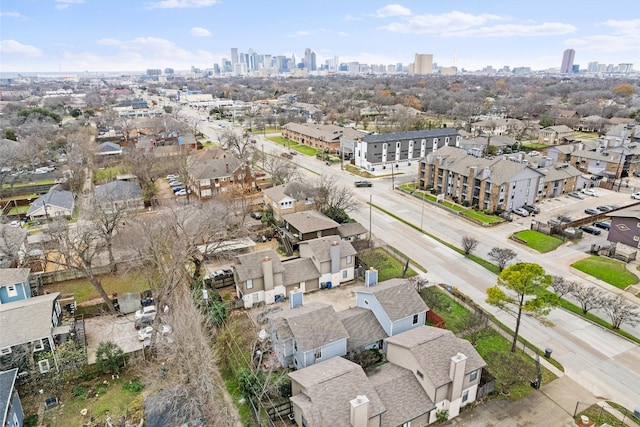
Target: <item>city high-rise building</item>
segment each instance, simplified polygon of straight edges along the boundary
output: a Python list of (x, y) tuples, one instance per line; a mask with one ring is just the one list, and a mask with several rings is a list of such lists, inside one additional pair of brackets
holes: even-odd
[(316, 69), (316, 54), (310, 48), (306, 48), (305, 50), (303, 63), (305, 68), (310, 71), (315, 71)]
[(238, 62), (238, 48), (231, 48), (231, 62), (234, 67)]
[(560, 72), (562, 74), (569, 74), (573, 72), (573, 64), (575, 56), (575, 49), (566, 49), (563, 54), (562, 65), (561, 63)]
[(433, 54), (420, 54), (416, 53), (415, 56), (414, 63), (410, 65), (410, 74), (424, 75), (433, 73)]

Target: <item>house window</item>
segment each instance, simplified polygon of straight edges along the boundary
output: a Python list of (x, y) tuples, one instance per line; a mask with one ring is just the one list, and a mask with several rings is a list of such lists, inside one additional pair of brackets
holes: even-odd
[(315, 359), (318, 359), (322, 357), (322, 353), (321, 348), (317, 348), (315, 351)]
[(469, 391), (467, 390), (466, 389), (462, 396), (462, 403), (465, 403), (468, 399)]
[(424, 376), (422, 372), (418, 370), (416, 372), (417, 376), (421, 379), (424, 379)]
[(50, 367), (48, 359), (44, 359), (37, 362), (41, 373), (45, 373), (50, 371)]
[(247, 279), (246, 284), (246, 289), (248, 290), (253, 288), (253, 280), (251, 279)]
[(348, 270), (343, 270), (342, 273), (342, 277), (343, 279), (347, 279), (348, 277)]
[(413, 315), (412, 324), (414, 324), (414, 325), (418, 323), (418, 318), (419, 318), (418, 314), (414, 314), (416, 315)]
[(475, 381), (477, 378), (478, 372), (479, 371), (475, 370), (470, 373), (470, 381)]
[(11, 347), (8, 347), (0, 349), (0, 356), (5, 355), (7, 355), (11, 353), (12, 352)]
[(39, 351), (45, 350), (44, 349), (44, 345), (42, 339), (39, 340), (34, 342), (35, 346), (34, 347), (34, 352)]
[(17, 289), (15, 285), (9, 285), (7, 286), (6, 286), (8, 297), (13, 297), (17, 296)]
[(346, 258), (346, 264), (351, 264), (353, 259), (353, 256), (351, 255), (347, 255)]

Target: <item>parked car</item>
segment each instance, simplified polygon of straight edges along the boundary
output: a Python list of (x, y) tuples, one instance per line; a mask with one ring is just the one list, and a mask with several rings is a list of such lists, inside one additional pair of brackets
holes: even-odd
[(529, 216), (529, 211), (521, 207), (513, 209), (513, 211), (514, 213), (523, 217), (525, 217)]
[(143, 318), (136, 319), (134, 323), (135, 330), (139, 330), (148, 326), (152, 325), (152, 324), (154, 320), (150, 317), (141, 317)]
[(262, 216), (260, 212), (251, 212), (250, 215), (253, 218), (257, 220), (260, 220)]
[(526, 210), (531, 214), (536, 214), (540, 213), (540, 209), (539, 206), (535, 205), (523, 205), (522, 207)]
[(632, 194), (631, 193), (631, 198), (636, 200), (640, 199), (640, 192), (636, 192)]
[(602, 206), (597, 206), (597, 208), (595, 208), (601, 212), (608, 212), (614, 210), (615, 208), (609, 205), (600, 205)]
[(172, 189), (174, 193), (179, 192), (177, 191), (185, 190), (184, 187), (173, 187), (173, 189)]
[(601, 234), (601, 230), (593, 226), (588, 225), (586, 226), (581, 226), (580, 229), (587, 233), (589, 233), (595, 235), (599, 235)]
[(282, 153), (281, 156), (282, 157), (289, 159), (291, 159), (294, 157), (291, 154), (287, 153)]
[(585, 197), (583, 194), (577, 191), (572, 191), (568, 193), (568, 196), (573, 197), (579, 199), (584, 199)]
[(589, 215), (596, 215), (600, 213), (602, 213), (596, 209), (590, 208), (588, 208), (584, 210), (585, 213)]
[(608, 222), (607, 222), (598, 221), (593, 223), (594, 226), (603, 229), (608, 230), (611, 228), (611, 224)]
[(136, 320), (140, 319), (145, 318), (155, 319), (157, 313), (155, 305), (151, 305), (149, 306), (143, 307), (135, 312), (135, 318)]
[(187, 194), (187, 190), (183, 189), (180, 190), (173, 193), (177, 196), (186, 196)]
[(166, 179), (170, 181), (177, 180), (177, 176), (173, 174), (170, 174), (166, 176)]
[(297, 155), (298, 154), (297, 151), (291, 150), (293, 151), (289, 151), (289, 154), (293, 155)]
[(21, 227), (22, 224), (21, 221), (17, 220), (12, 220), (9, 225), (12, 227)]
[[(143, 341), (151, 338), (152, 335), (154, 330), (152, 326), (148, 326), (138, 331), (138, 340)], [(170, 326), (168, 325), (161, 325), (160, 330), (160, 334), (166, 334), (171, 332), (172, 330)]]
[(222, 270), (217, 270), (211, 273), (207, 276), (207, 278), (215, 280), (229, 277), (233, 277), (233, 271), (229, 269), (220, 269)]
[(174, 180), (169, 182), (169, 185), (172, 187), (182, 186), (183, 184), (183, 183), (177, 180)]
[(599, 192), (597, 190), (590, 188), (586, 188), (582, 190), (582, 193), (590, 196), (597, 197), (599, 196)]

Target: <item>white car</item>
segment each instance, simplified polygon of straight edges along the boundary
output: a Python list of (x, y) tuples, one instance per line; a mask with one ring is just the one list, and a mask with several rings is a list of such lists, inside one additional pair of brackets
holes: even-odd
[(185, 189), (181, 189), (173, 193), (177, 196), (186, 196), (187, 194), (187, 190)]
[(155, 319), (155, 317), (157, 313), (156, 306), (154, 305), (148, 305), (150, 306), (143, 307), (135, 312), (135, 318), (136, 320), (144, 318), (148, 318)]
[[(148, 326), (138, 331), (138, 337), (140, 341), (144, 341), (145, 340), (150, 339), (154, 331), (153, 326)], [(166, 334), (171, 332), (172, 330), (170, 326), (168, 325), (161, 325), (160, 330), (159, 332), (162, 334)]]
[(631, 195), (632, 200), (633, 199), (640, 200), (640, 192), (636, 192)]
[(599, 196), (599, 192), (597, 190), (590, 188), (586, 188), (582, 190), (582, 193), (590, 196), (597, 197)]
[(166, 176), (166, 178), (167, 180), (172, 181), (177, 180), (177, 176), (173, 174), (170, 174)]
[(169, 182), (169, 185), (172, 187), (182, 186), (183, 184), (183, 183), (177, 180), (174, 180)]
[(526, 209), (519, 207), (521, 208), (516, 208), (512, 211), (515, 213), (520, 216), (525, 217), (529, 216), (529, 211), (526, 210)]
[(12, 220), (14, 221), (11, 221), (9, 225), (12, 227), (21, 227), (21, 221), (17, 220)]

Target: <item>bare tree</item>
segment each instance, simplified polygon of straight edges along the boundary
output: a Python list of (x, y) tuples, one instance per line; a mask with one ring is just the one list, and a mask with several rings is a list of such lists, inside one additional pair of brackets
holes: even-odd
[(576, 283), (571, 281), (566, 280), (563, 276), (553, 276), (553, 281), (551, 286), (556, 294), (561, 297), (567, 294), (571, 293), (576, 286)]
[(78, 221), (72, 229), (64, 218), (56, 218), (47, 228), (45, 232), (51, 238), (52, 250), (48, 257), (48, 261), (66, 268), (81, 272), (98, 292), (111, 313), (116, 312), (112, 302), (102, 286), (100, 278), (96, 271), (101, 265), (101, 257), (105, 249), (105, 243), (103, 238), (96, 229), (93, 223), (85, 221)]
[(508, 263), (515, 259), (517, 256), (516, 252), (511, 249), (507, 248), (494, 247), (487, 255), (495, 261), (496, 261), (500, 271), (504, 270)]
[(472, 252), (477, 246), (479, 242), (476, 238), (469, 236), (463, 236), (463, 237), (462, 241), (464, 254), (467, 255), (471, 254)]
[(594, 286), (578, 284), (579, 283), (574, 283), (571, 290), (571, 295), (580, 303), (583, 314), (587, 314), (590, 310), (600, 308), (603, 303), (605, 295), (603, 290)]
[(345, 222), (348, 218), (348, 213), (358, 208), (358, 202), (354, 192), (351, 188), (338, 183), (336, 177), (332, 175), (322, 175), (317, 182), (315, 186), (315, 204), (317, 209), (334, 220), (340, 223)]
[(116, 233), (124, 227), (124, 220), (128, 211), (126, 205), (118, 203), (114, 200), (110, 200), (108, 196), (106, 200), (97, 200), (94, 198), (88, 211), (89, 216), (95, 225), (97, 231), (100, 236), (104, 240), (109, 259), (109, 264), (111, 267), (111, 272), (117, 271), (117, 265), (113, 253), (113, 239)]
[(241, 134), (236, 130), (232, 128), (226, 128), (220, 138), (221, 145), (225, 150), (229, 150), (239, 159), (251, 162), (256, 150), (255, 151), (255, 146), (251, 141), (251, 135), (247, 132)]
[(264, 170), (270, 175), (274, 186), (284, 184), (296, 180), (300, 180), (300, 174), (297, 165), (280, 157), (269, 155), (265, 155), (262, 162)]
[(624, 323), (634, 326), (640, 323), (640, 312), (637, 305), (627, 301), (623, 296), (617, 295), (615, 296), (611, 296), (603, 299), (601, 307), (610, 318), (613, 329), (620, 329), (621, 325)]

